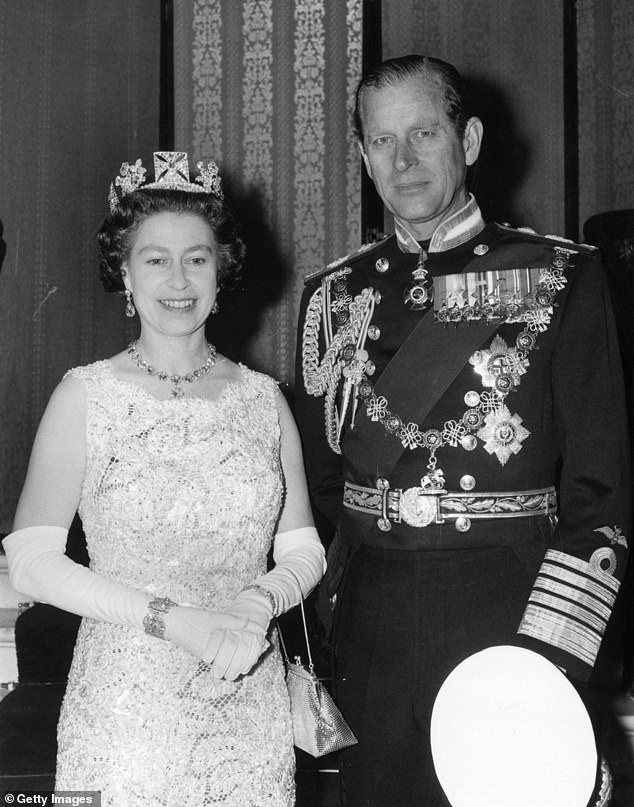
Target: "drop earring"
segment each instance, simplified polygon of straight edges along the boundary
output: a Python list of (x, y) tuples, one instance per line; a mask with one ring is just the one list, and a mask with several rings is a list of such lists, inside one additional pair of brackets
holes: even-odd
[(219, 312), (220, 308), (218, 301), (216, 299), (211, 309), (211, 314), (216, 314)]
[(125, 315), (130, 318), (135, 317), (136, 311), (132, 299), (132, 293), (128, 288), (125, 291), (126, 302), (125, 311)]

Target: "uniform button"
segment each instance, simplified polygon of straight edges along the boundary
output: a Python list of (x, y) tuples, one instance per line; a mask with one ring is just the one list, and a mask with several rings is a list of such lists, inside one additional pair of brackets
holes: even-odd
[(382, 296), (380, 291), (376, 290), (375, 293), (374, 297), (375, 301), (375, 304), (380, 304), (382, 299)]
[(480, 394), (476, 391), (470, 391), (465, 394), (464, 399), (465, 404), (470, 407), (476, 407), (480, 402)]
[(473, 435), (466, 435), (460, 438), (460, 443), (463, 448), (468, 451), (471, 451), (475, 449), (477, 445), (477, 438)]
[(462, 490), (466, 491), (470, 491), (474, 489), (476, 484), (476, 479), (471, 475), (467, 474), (462, 476), (459, 483)]
[(456, 519), (455, 526), (457, 531), (462, 532), (466, 532), (470, 529), (471, 521), (468, 517), (461, 516)]
[(371, 340), (375, 341), (379, 339), (381, 334), (380, 328), (375, 325), (371, 325), (368, 329), (368, 336)]
[(377, 521), (377, 525), (379, 529), (385, 532), (389, 532), (392, 528), (391, 522), (387, 519), (383, 518), (379, 518)]
[(473, 251), (475, 255), (481, 256), (486, 254), (489, 250), (489, 246), (485, 244), (479, 244), (475, 246)]
[(376, 479), (376, 487), (380, 490), (390, 489), (390, 484), (388, 480), (386, 478), (380, 477)]
[(389, 260), (386, 258), (378, 258), (375, 264), (376, 271), (380, 273), (384, 273), (388, 271), (389, 267)]
[(369, 360), (365, 362), (365, 371), (367, 375), (371, 376), (375, 373), (376, 369), (376, 367), (373, 361)]

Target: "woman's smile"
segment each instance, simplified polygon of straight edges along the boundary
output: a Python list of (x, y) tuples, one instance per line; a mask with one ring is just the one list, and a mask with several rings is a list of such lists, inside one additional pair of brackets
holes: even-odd
[(159, 299), (160, 304), (169, 309), (174, 310), (187, 310), (191, 308), (196, 304), (196, 300), (192, 298), (185, 299)]

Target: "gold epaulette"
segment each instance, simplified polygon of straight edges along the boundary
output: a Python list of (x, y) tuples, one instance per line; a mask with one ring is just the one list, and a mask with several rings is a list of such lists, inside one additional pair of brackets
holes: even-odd
[(529, 227), (514, 227), (506, 222), (502, 223), (495, 222), (497, 226), (506, 231), (518, 233), (523, 236), (532, 236), (537, 240), (555, 242), (559, 244), (565, 249), (573, 250), (576, 252), (583, 252), (591, 254), (599, 250), (596, 246), (588, 244), (575, 242), (562, 236), (550, 234), (541, 234)]
[(384, 243), (385, 239), (390, 236), (384, 235), (380, 240), (366, 243), (361, 245), (354, 251), (329, 263), (327, 266), (306, 276), (304, 282), (307, 284), (313, 281), (320, 279), (339, 268), (343, 265), (354, 261), (358, 258), (372, 252)]

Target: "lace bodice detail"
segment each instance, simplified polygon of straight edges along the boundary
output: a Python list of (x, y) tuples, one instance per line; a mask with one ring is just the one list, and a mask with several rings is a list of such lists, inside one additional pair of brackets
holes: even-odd
[[(249, 581), (266, 570), (266, 559), (280, 507), (282, 488), (279, 451), (279, 425), (275, 400), (277, 388), (271, 379), (243, 368), (244, 379), (225, 388), (216, 401), (193, 398), (158, 400), (138, 386), (114, 378), (106, 361), (73, 372), (99, 393), (90, 397), (87, 417), (88, 459), (80, 506), (92, 569), (158, 595), (213, 608), (232, 597)], [(212, 528), (223, 540), (209, 541)]]
[[(216, 400), (190, 398), (159, 400), (137, 385), (117, 379), (108, 360), (69, 371), (86, 386), (86, 467), (79, 508), (93, 571), (141, 590), (210, 609), (221, 608), (265, 569), (283, 498), (276, 382), (241, 366), (241, 379), (223, 389)], [(101, 789), (104, 805), (225, 805), (229, 807), (286, 807), (293, 803), (293, 756), (289, 709), (280, 657), (274, 642), (251, 674), (231, 683), (212, 678), (208, 667), (181, 649), (128, 628), (83, 619), (60, 722), (57, 789)]]

